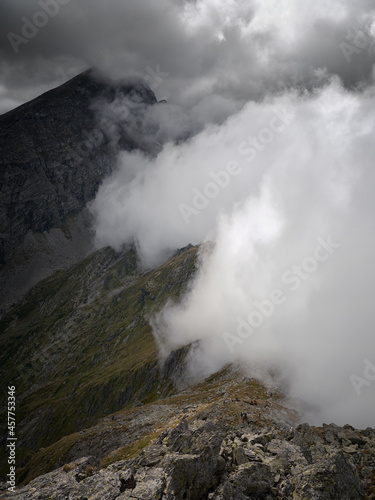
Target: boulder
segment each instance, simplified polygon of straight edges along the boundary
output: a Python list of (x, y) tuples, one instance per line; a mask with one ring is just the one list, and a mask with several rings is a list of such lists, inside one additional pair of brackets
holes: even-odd
[(123, 500), (128, 499), (147, 500), (151, 499), (156, 500), (160, 500), (163, 496), (163, 492), (165, 484), (165, 478), (163, 469), (159, 468), (143, 468), (138, 471), (136, 477), (134, 479), (134, 486), (131, 490), (127, 490), (117, 498)]
[(229, 479), (235, 489), (240, 490), (245, 495), (256, 495), (263, 494), (270, 491), (274, 483), (274, 476), (269, 466), (259, 463), (251, 463), (239, 466), (237, 470), (231, 475)]
[(248, 500), (249, 497), (243, 494), (239, 489), (235, 488), (231, 482), (226, 481), (218, 487), (214, 492), (209, 494), (208, 499), (211, 500)]
[(200, 500), (208, 495), (209, 491), (218, 486), (222, 475), (225, 469), (225, 462), (223, 458), (218, 456), (210, 458), (202, 456), (185, 454), (183, 455), (174, 453), (167, 456), (162, 463), (165, 469), (167, 477), (164, 500), (183, 500), (187, 499), (192, 500)]
[(241, 465), (247, 463), (248, 463), (249, 460), (247, 455), (243, 447), (240, 447), (235, 444), (234, 443), (232, 448), (233, 464), (236, 465)]
[(332, 454), (328, 454), (320, 461), (303, 468), (300, 472), (290, 479), (291, 483), (294, 488), (293, 498), (308, 500), (318, 499), (321, 500), (333, 500), (337, 499), (344, 500), (357, 500), (364, 497), (365, 489), (358, 476), (343, 453), (336, 449)]

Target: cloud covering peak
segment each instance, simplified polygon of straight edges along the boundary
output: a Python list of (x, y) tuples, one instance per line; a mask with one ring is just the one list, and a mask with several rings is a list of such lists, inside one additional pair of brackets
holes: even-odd
[(143, 78), (154, 88), (159, 99), (167, 98), (170, 102), (191, 106), (203, 101), (209, 96), (219, 96), (233, 102), (238, 109), (250, 100), (262, 99), (265, 95), (296, 86), (307, 88), (324, 84), (331, 75), (338, 75), (346, 86), (369, 85), (373, 80), (374, 46), (373, 40), (374, 8), (371, 0), (319, 0), (312, 3), (307, 0), (230, 0), (162, 0), (158, 2), (130, 0), (109, 0), (105, 3), (98, 0), (3, 0), (0, 7), (2, 26), (0, 46), (2, 85), (0, 96), (0, 110), (7, 108), (67, 79), (88, 66), (95, 66), (112, 78), (136, 76)]

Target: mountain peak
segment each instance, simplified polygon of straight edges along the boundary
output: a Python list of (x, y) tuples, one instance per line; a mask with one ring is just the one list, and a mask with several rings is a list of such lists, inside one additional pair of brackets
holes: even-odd
[[(92, 247), (88, 217), (80, 217), (88, 202), (94, 198), (102, 180), (112, 172), (119, 151), (139, 149), (149, 153), (155, 151), (156, 145), (145, 140), (141, 130), (136, 129), (137, 119), (147, 107), (157, 103), (155, 95), (145, 82), (133, 79), (112, 82), (95, 70), (89, 69), (64, 84), (11, 111), (0, 117), (1, 166), (0, 171), (0, 266), (2, 272), (0, 279), (0, 307), (7, 307), (26, 292), (34, 284), (54, 271), (84, 257)], [(68, 223), (70, 233), (80, 233), (74, 251), (63, 241), (65, 236), (64, 227)], [(100, 113), (110, 107), (119, 108), (119, 112), (104, 113), (104, 118)], [(59, 251), (63, 246), (65, 255), (58, 257)], [(58, 235), (50, 236), (53, 229)]]

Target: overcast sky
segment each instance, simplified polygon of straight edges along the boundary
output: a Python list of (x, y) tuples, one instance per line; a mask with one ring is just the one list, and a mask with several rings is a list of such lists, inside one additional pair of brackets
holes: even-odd
[[(26, 19), (44, 22), (46, 18), (37, 14), (43, 1), (1, 0), (0, 12), (2, 24), (0, 110), (6, 111), (93, 65), (114, 79), (136, 75), (147, 80), (159, 99), (167, 98), (169, 104), (151, 108), (145, 119), (158, 121), (170, 139), (155, 159), (138, 152), (120, 154), (116, 171), (104, 182), (91, 208), (96, 220), (97, 246), (110, 245), (119, 250), (123, 244), (135, 242), (144, 267), (156, 266), (174, 250), (189, 243), (216, 242), (214, 252), (204, 256), (201, 270), (181, 304), (170, 305), (152, 322), (162, 353), (194, 340), (202, 341), (191, 361), (192, 371), (206, 375), (232, 361), (250, 364), (249, 373), (260, 367), (279, 367), (291, 394), (317, 409), (308, 417), (315, 423), (326, 421), (374, 427), (375, 373), (375, 324), (373, 308), (375, 273), (374, 141), (375, 129), (374, 65), (375, 55), (375, 12), (373, 0), (215, 0), (195, 1), (163, 0), (69, 0), (25, 43), (19, 39)], [(184, 143), (174, 143), (173, 138), (198, 123), (198, 133)]]
[[(0, 4), (1, 33), (0, 38), (0, 112), (4, 112), (52, 87), (60, 84), (87, 67), (96, 66), (114, 78), (136, 75), (147, 79), (160, 99), (167, 97), (170, 102), (190, 106), (215, 95), (225, 100), (225, 109), (230, 112), (228, 101), (238, 107), (250, 100), (294, 86), (310, 88), (320, 84), (330, 75), (337, 74), (347, 86), (367, 85), (373, 81), (374, 46), (360, 34), (373, 32), (374, 5), (372, 0), (265, 0), (158, 0), (64, 0), (62, 5), (55, 0), (2, 0)], [(47, 13), (41, 15), (43, 5)], [(159, 76), (154, 75), (159, 67)]]

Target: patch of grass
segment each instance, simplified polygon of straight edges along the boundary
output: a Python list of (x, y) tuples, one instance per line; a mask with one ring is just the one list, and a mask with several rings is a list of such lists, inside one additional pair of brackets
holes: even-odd
[[(64, 437), (57, 442), (46, 448), (40, 449), (26, 466), (17, 470), (17, 475), (19, 483), (21, 486), (26, 484), (38, 476), (52, 471), (62, 463), (70, 450), (80, 439), (79, 433), (75, 433)], [(66, 467), (70, 467), (70, 465), (66, 463)], [(65, 472), (69, 472), (66, 469)]]
[(91, 476), (91, 474), (92, 476), (95, 470), (96, 470), (94, 466), (92, 465), (87, 465), (84, 470), (84, 475), (87, 477)]
[(68, 464), (65, 464), (62, 469), (65, 473), (67, 473), (73, 470), (77, 467), (77, 463), (72, 463)]
[(123, 460), (127, 460), (131, 458), (135, 457), (147, 446), (155, 439), (160, 435), (160, 431), (156, 431), (141, 438), (140, 439), (122, 447), (116, 450), (102, 460), (100, 464), (100, 469), (106, 468), (113, 463)]

